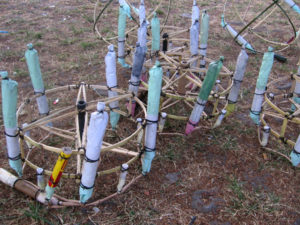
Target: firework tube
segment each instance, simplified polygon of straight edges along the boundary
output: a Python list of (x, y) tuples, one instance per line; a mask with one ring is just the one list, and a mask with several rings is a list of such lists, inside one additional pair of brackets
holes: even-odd
[(126, 19), (128, 16), (131, 20), (132, 19), (129, 6), (126, 2), (125, 0), (119, 0), (120, 7), (119, 8), (118, 27), (118, 61), (121, 65), (121, 66), (125, 68), (129, 68), (130, 67), (129, 65), (125, 63), (125, 41)]
[(37, 49), (36, 51), (33, 47), (33, 43), (32, 45), (31, 43), (27, 45), (28, 48), (25, 53), (25, 56), (27, 64), (35, 94), (39, 94), (40, 96), (36, 98), (38, 108), (40, 115), (45, 115), (49, 114), (49, 109), (47, 97), (45, 95), (45, 90), (41, 72), (39, 59)]
[(290, 154), (291, 159), (293, 167), (294, 166), (298, 166), (300, 163), (300, 135), (299, 135), (296, 142), (294, 147), (291, 153)]
[(80, 202), (85, 203), (92, 195), (94, 187), (95, 179), (99, 162), (101, 150), (102, 143), (108, 121), (108, 114), (104, 111), (105, 107), (105, 103), (99, 102), (97, 106), (97, 112), (92, 112), (89, 125), (87, 132), (87, 145), (86, 149), (85, 158), (82, 169), (82, 174), (79, 191), (80, 195)]
[(155, 11), (154, 16), (151, 21), (151, 25), (152, 39), (152, 52), (155, 52), (160, 50), (160, 21)]
[(300, 8), (299, 7), (294, 1), (290, 0), (285, 0), (285, 1), (293, 10), (299, 14), (300, 14)]
[[(196, 56), (198, 55), (199, 39), (199, 31), (198, 26), (199, 28), (199, 22), (196, 20), (194, 24), (190, 27), (190, 51), (191, 57)], [(195, 60), (192, 64), (191, 66), (194, 67), (198, 66), (197, 65), (197, 60)]]
[[(296, 79), (296, 83), (293, 93), (293, 100), (298, 104), (300, 104), (300, 82), (298, 80), (300, 79)], [(296, 106), (293, 104), (292, 103), (291, 110), (294, 112), (296, 110)], [(299, 65), (298, 70), (297, 77), (300, 78), (300, 67)]]
[(8, 74), (7, 71), (2, 71), (0, 72), (2, 79), (2, 110), (5, 130), (7, 153), (8, 158), (10, 167), (16, 171), (19, 177), (23, 176), (22, 175), (22, 165), (20, 149), (19, 142), (19, 131), (17, 127), (16, 111), (17, 109), (18, 85), (18, 83), (8, 78)]
[(0, 167), (0, 181), (9, 186), (27, 195), (41, 203), (44, 204), (58, 205), (59, 203), (58, 199), (54, 198), (53, 196), (49, 202), (46, 197), (46, 193), (39, 190), (36, 186), (29, 182), (23, 179), (21, 179), (15, 176), (4, 169)]
[(185, 133), (187, 135), (191, 133), (197, 125), (199, 121), (211, 91), (214, 85), (220, 71), (222, 67), (224, 58), (222, 55), (219, 60), (214, 62), (210, 63), (208, 70), (197, 98), (197, 101), (189, 118), (189, 120), (186, 126)]
[[(116, 88), (117, 86), (116, 66), (116, 56), (113, 45), (108, 46), (108, 52), (106, 56), (105, 55), (106, 74), (106, 78), (108, 90), (108, 97), (115, 97), (119, 95), (116, 91), (112, 91), (111, 88)], [(110, 123), (113, 130), (115, 130), (119, 120), (120, 116), (120, 114), (116, 112), (112, 111), (114, 109), (119, 109), (119, 101), (115, 101), (108, 104), (111, 110), (110, 112)]]
[(64, 147), (60, 153), (57, 161), (55, 165), (52, 173), (50, 177), (47, 185), (45, 190), (46, 190), (47, 199), (51, 199), (54, 193), (55, 189), (59, 182), (62, 174), (72, 153), (72, 149), (69, 147)]
[[(234, 39), (238, 33), (227, 23), (226, 23), (224, 19), (224, 15), (222, 15), (221, 20), (221, 26), (227, 30)], [(244, 47), (251, 51), (254, 52), (255, 52), (255, 51), (249, 42), (248, 42), (240, 35), (234, 40), (238, 41), (236, 42), (242, 46), (246, 46)]]
[(223, 120), (225, 116), (227, 111), (224, 109), (222, 109), (220, 114), (217, 119), (213, 127), (214, 128), (219, 127), (221, 125), (222, 121)]
[(45, 189), (45, 184), (44, 175), (44, 171), (43, 169), (38, 167), (36, 170), (37, 174), (36, 173), (37, 179), (37, 184), (40, 189), (43, 190)]
[(226, 108), (227, 112), (226, 116), (228, 116), (232, 113), (234, 112), (236, 102), (237, 102), (240, 89), (243, 79), (247, 64), (248, 60), (248, 55), (246, 51), (244, 46), (243, 46), (238, 56), (235, 71), (233, 77), (233, 85), (230, 91), (228, 98), (227, 106)]
[(205, 66), (206, 62), (204, 58), (205, 56), (206, 58), (207, 46), (209, 30), (209, 16), (206, 10), (204, 10), (202, 14), (200, 34), (200, 46), (199, 53), (202, 57), (203, 56), (201, 60), (200, 61), (200, 68), (205, 68)]
[(161, 132), (163, 131), (165, 124), (167, 116), (167, 113), (163, 112), (160, 114), (159, 126), (158, 131)]
[(149, 86), (148, 90), (147, 109), (146, 124), (145, 139), (144, 152), (142, 162), (142, 174), (145, 175), (150, 172), (152, 160), (154, 159), (155, 155), (156, 147), (156, 143), (157, 127), (159, 111), (160, 100), (160, 96), (162, 83), (162, 79), (163, 71), (159, 61), (156, 61), (155, 65), (150, 69)]
[(139, 42), (141, 47), (143, 47), (145, 53), (146, 51), (147, 53), (147, 24), (145, 19), (139, 28), (138, 31), (138, 42)]
[[(133, 65), (132, 69), (131, 78), (129, 82), (129, 92), (133, 92), (135, 96), (136, 95), (137, 95), (140, 84), (141, 75), (145, 57), (145, 52), (138, 42), (137, 41), (133, 61)], [(135, 111), (136, 103), (133, 99), (131, 104), (132, 105), (128, 104), (127, 108), (131, 107), (131, 111), (132, 116), (134, 116)]]
[[(137, 136), (137, 142), (140, 147), (142, 140), (144, 132), (144, 129), (141, 129), (141, 130)], [(143, 120), (141, 118), (137, 118), (136, 122), (137, 120), (137, 129), (138, 129), (143, 126)]]
[[(28, 130), (24, 132), (24, 135), (28, 137), (30, 137), (30, 130)], [(31, 143), (27, 141), (25, 141), (28, 148), (31, 149), (32, 147)], [(26, 128), (28, 125), (28, 123), (24, 123), (23, 125), (22, 123), (22, 129)]]
[(273, 48), (269, 47), (267, 52), (264, 54), (262, 63), (260, 69), (259, 75), (257, 80), (256, 87), (252, 104), (250, 112), (250, 116), (253, 121), (256, 125), (260, 125), (260, 116), (262, 104), (264, 99), (264, 95), (266, 88), (268, 80), (273, 64), (274, 59), (274, 55)]
[(141, 26), (143, 22), (145, 19), (146, 21), (146, 12), (144, 2), (144, 0), (141, 0), (140, 2), (139, 11), (138, 9), (139, 18), (139, 22)]
[(124, 186), (126, 181), (126, 177), (128, 172), (128, 168), (129, 168), (128, 164), (124, 163), (126, 164), (122, 164), (121, 169), (121, 171), (118, 184), (117, 187), (117, 192), (120, 193), (121, 193), (122, 190)]
[[(199, 22), (200, 20), (200, 11), (198, 6), (197, 5), (197, 1), (195, 0), (193, 1), (192, 14), (192, 25), (195, 24), (196, 20), (197, 21)], [(198, 33), (200, 32), (199, 27), (199, 23), (197, 25)]]
[(263, 147), (267, 146), (269, 138), (270, 132), (270, 127), (266, 125), (266, 126), (263, 127), (263, 133), (262, 137), (261, 146)]

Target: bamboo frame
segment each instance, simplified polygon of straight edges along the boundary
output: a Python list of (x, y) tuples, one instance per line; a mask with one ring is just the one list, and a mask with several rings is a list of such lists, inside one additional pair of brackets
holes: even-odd
[[(89, 110), (93, 110), (96, 107), (97, 101), (94, 101), (87, 102), (86, 86), (88, 84), (80, 83), (80, 85), (69, 85), (49, 90), (46, 91), (46, 94), (52, 93), (69, 89), (70, 90), (71, 88), (78, 89), (77, 98), (76, 102), (82, 99), (88, 103), (86, 108), (84, 131), (83, 131), (82, 142), (79, 137), (81, 135), (79, 133), (78, 111), (77, 110), (74, 111), (74, 106), (67, 107), (62, 109), (54, 110), (47, 116), (37, 120), (38, 120), (30, 124), (21, 132), (24, 140), (20, 138), (21, 156), (25, 163), (24, 164), (26, 166), (27, 165), (33, 169), (35, 169), (39, 167), (31, 162), (28, 158), (31, 151), (28, 152), (27, 156), (25, 156), (24, 145), (24, 141), (28, 142), (34, 149), (34, 147), (59, 154), (62, 151), (62, 148), (49, 146), (41, 142), (38, 142), (23, 133), (38, 127), (51, 133), (50, 134), (57, 135), (68, 140), (75, 141), (76, 149), (73, 149), (71, 154), (76, 155), (77, 160), (76, 173), (64, 173), (62, 175), (64, 178), (80, 178), (80, 173), (81, 173), (81, 155), (85, 154), (82, 148), (85, 148), (87, 139), (86, 139)], [(139, 158), (139, 152), (131, 151), (120, 147), (134, 139), (143, 128), (143, 126), (134, 131), (132, 134), (119, 142), (114, 144), (104, 142), (101, 149), (102, 153), (110, 151), (119, 154), (127, 155), (127, 156), (134, 157), (127, 161), (127, 164), (130, 164), (134, 162)], [(43, 126), (48, 122), (57, 121), (61, 119), (67, 118), (73, 115), (75, 120), (75, 132), (64, 130), (59, 128)], [(131, 94), (128, 94), (126, 92), (117, 88), (112, 88), (113, 90), (123, 94), (113, 98), (105, 98), (100, 100), (103, 101), (107, 104), (117, 100), (128, 99), (134, 99), (142, 109), (142, 112), (146, 115), (146, 109), (142, 101), (139, 100), (137, 97)], [(116, 172), (120, 170), (120, 166), (97, 172), (97, 175), (100, 176)], [(108, 90), (106, 86), (101, 86), (101, 85), (88, 85), (88, 87), (94, 90), (97, 89)], [(20, 105), (20, 107), (18, 108), (17, 117), (27, 104), (28, 100)], [(120, 110), (113, 110), (125, 116), (128, 117), (128, 114)], [(51, 175), (52, 171), (44, 170), (46, 175)], [(29, 102), (36, 98), (36, 96), (31, 97)], [(109, 110), (108, 106), (106, 110)], [(71, 112), (68, 111), (73, 110)]]

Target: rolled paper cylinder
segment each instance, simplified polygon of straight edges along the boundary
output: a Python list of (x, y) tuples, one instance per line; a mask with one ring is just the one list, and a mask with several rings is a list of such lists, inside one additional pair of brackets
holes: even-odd
[(219, 74), (223, 64), (224, 57), (222, 55), (219, 60), (214, 62), (210, 63), (209, 67), (201, 88), (194, 107), (192, 112), (189, 118), (189, 120), (186, 126), (185, 133), (187, 135), (191, 133), (197, 125), (200, 119), (211, 91)]
[(128, 164), (124, 163), (126, 164), (122, 164), (121, 169), (120, 177), (119, 178), (119, 182), (117, 186), (117, 191), (119, 194), (122, 190), (126, 181), (126, 177), (128, 172), (128, 168), (129, 168)]
[(261, 146), (263, 147), (267, 146), (269, 138), (270, 132), (270, 127), (266, 125), (266, 126), (263, 127), (263, 133), (262, 137)]
[[(192, 26), (195, 22), (196, 21), (200, 21), (200, 11), (198, 6), (197, 5), (197, 1), (195, 0), (193, 1), (192, 14)], [(198, 33), (200, 32), (199, 27), (199, 22), (197, 25)]]
[[(200, 35), (200, 45), (199, 54), (205, 57), (206, 56), (207, 46), (209, 30), (209, 16), (206, 10), (204, 10), (202, 14), (201, 24)], [(204, 68), (205, 66), (205, 59), (204, 61)], [(203, 63), (202, 61), (202, 65), (203, 67)]]
[[(35, 94), (40, 94), (40, 96), (36, 98), (37, 103), (39, 112), (42, 116), (49, 113), (49, 109), (47, 97), (45, 95), (45, 90), (41, 72), (39, 59), (37, 50), (34, 49), (32, 44), (31, 43), (27, 45), (27, 51), (26, 49), (25, 56), (30, 76), (34, 90)], [(52, 126), (52, 123), (47, 125)]]
[(241, 50), (237, 59), (235, 71), (233, 77), (233, 85), (228, 96), (228, 99), (227, 112), (226, 116), (228, 116), (234, 111), (235, 105), (237, 101), (241, 85), (243, 79), (247, 64), (249, 58), (244, 46), (243, 46)]
[(19, 178), (10, 173), (4, 169), (2, 168), (0, 168), (0, 181), (5, 184), (11, 187), (14, 187), (14, 185)]
[(300, 8), (299, 7), (294, 1), (290, 0), (285, 0), (285, 1), (293, 10), (299, 14), (300, 14)]
[(44, 172), (44, 171), (43, 169), (38, 167), (36, 170), (37, 174), (37, 184), (39, 188), (43, 191), (45, 188)]
[(72, 153), (72, 149), (69, 147), (64, 147), (60, 153), (57, 161), (55, 165), (52, 173), (49, 179), (48, 183), (46, 187), (46, 192), (47, 198), (49, 201), (52, 197), (54, 193), (55, 189), (59, 182), (62, 174)]
[(167, 52), (168, 50), (168, 34), (166, 33), (164, 33), (162, 37), (163, 38), (162, 49), (163, 52)]
[[(139, 89), (141, 76), (143, 66), (145, 57), (145, 52), (138, 42), (137, 41), (133, 61), (133, 65), (132, 69), (131, 78), (129, 82), (129, 92), (133, 92), (136, 96), (137, 94)], [(135, 110), (135, 105), (137, 104), (133, 100), (131, 106), (128, 104), (127, 108), (131, 107), (131, 112), (132, 116), (134, 116)]]
[(221, 125), (222, 121), (223, 120), (225, 116), (227, 111), (224, 109), (222, 109), (220, 114), (217, 119), (213, 127), (214, 128), (215, 128)]
[[(141, 145), (142, 138), (143, 138), (144, 131), (142, 128), (137, 137), (137, 141), (138, 145)], [(137, 129), (138, 129), (143, 126), (143, 120), (141, 118), (137, 118)]]
[(163, 112), (162, 111), (159, 122), (159, 126), (158, 131), (161, 132), (162, 132), (166, 121), (167, 115), (167, 113)]
[[(300, 66), (298, 67), (298, 71), (297, 75), (298, 79), (296, 79), (296, 83), (293, 93), (293, 100), (298, 104), (300, 104), (300, 82), (298, 81), (300, 78)], [(296, 110), (296, 106), (293, 104), (292, 103), (291, 110), (294, 112)]]
[(160, 21), (155, 11), (154, 16), (151, 21), (151, 25), (152, 39), (152, 52), (159, 51), (160, 49)]
[(147, 24), (145, 19), (139, 28), (138, 31), (138, 41), (140, 44), (140, 45), (143, 49), (146, 54), (147, 50)]
[(262, 63), (260, 69), (259, 75), (257, 80), (255, 92), (250, 112), (250, 116), (253, 121), (256, 125), (260, 125), (260, 116), (262, 104), (264, 99), (264, 95), (266, 88), (269, 76), (273, 65), (274, 59), (274, 55), (273, 48), (269, 47), (267, 52), (264, 54)]
[(249, 42), (247, 41), (240, 35), (236, 38), (237, 33), (238, 34), (229, 24), (225, 22), (224, 17), (224, 15), (222, 15), (221, 20), (221, 26), (227, 30), (233, 38), (235, 38), (236, 42), (242, 46), (246, 46), (244, 47), (251, 51), (255, 53), (256, 52)]
[[(24, 135), (28, 137), (30, 137), (30, 130), (26, 130), (28, 131), (25, 131)], [(28, 148), (31, 149), (32, 147), (31, 143), (27, 141), (25, 141)], [(28, 123), (24, 123), (23, 125), (22, 123), (22, 129), (26, 128), (28, 125)]]
[(219, 86), (221, 83), (221, 81), (220, 80), (216, 80), (215, 87), (215, 92), (217, 93), (219, 90)]
[(161, 88), (162, 84), (162, 79), (163, 71), (159, 62), (160, 61), (156, 61), (156, 64), (150, 70), (149, 85), (148, 89), (147, 110), (146, 122), (145, 141), (145, 146), (142, 162), (142, 174), (145, 175), (150, 172), (152, 161), (155, 158), (156, 144), (157, 126), (160, 101)]
[(4, 123), (6, 140), (7, 152), (10, 167), (15, 170), (20, 178), (22, 175), (22, 166), (20, 148), (18, 138), (19, 140), (19, 132), (17, 126), (17, 122), (16, 115), (17, 107), (18, 87), (18, 83), (8, 78), (8, 75), (6, 71), (0, 71), (2, 79), (1, 83), (2, 95), (2, 111)]
[(85, 157), (83, 164), (82, 171), (82, 175), (81, 179), (79, 192), (80, 196), (80, 202), (85, 203), (92, 195), (94, 187), (95, 179), (99, 162), (102, 143), (108, 121), (108, 114), (104, 111), (105, 107), (105, 103), (99, 102), (97, 106), (97, 112), (93, 112), (91, 115), (90, 121), (87, 132), (87, 143)]
[(59, 202), (56, 198), (52, 197), (50, 201), (46, 200), (46, 193), (44, 192), (39, 191), (38, 187), (25, 180), (19, 178), (10, 173), (4, 169), (0, 167), (0, 181), (9, 186), (31, 197), (41, 203), (44, 204), (58, 205), (60, 203)]
[(142, 25), (143, 21), (146, 20), (146, 12), (144, 2), (144, 0), (141, 0), (140, 2), (139, 11), (138, 9), (139, 19), (140, 25)]
[(197, 27), (198, 27), (199, 22), (198, 21), (194, 21), (196, 22), (190, 27), (190, 50), (191, 56), (195, 56), (198, 55), (199, 38), (199, 31)]
[(130, 12), (130, 8), (128, 4), (127, 4), (125, 0), (119, 0), (120, 7), (119, 8), (118, 27), (118, 61), (121, 65), (121, 66), (125, 68), (129, 68), (130, 67), (129, 65), (125, 63), (125, 37), (126, 23), (126, 19), (127, 17), (132, 18)]
[(85, 122), (85, 118), (86, 112), (85, 113), (86, 106), (86, 102), (83, 100), (79, 100), (77, 103), (78, 117), (79, 129), (80, 139), (82, 140), (83, 131), (84, 131)]
[(293, 167), (294, 166), (298, 166), (300, 163), (300, 136), (299, 134), (293, 150), (292, 151), (290, 155)]
[[(114, 97), (118, 96), (118, 92), (110, 90), (112, 88), (116, 88), (117, 86), (116, 64), (116, 56), (113, 45), (108, 46), (108, 52), (106, 56), (105, 57), (106, 73), (106, 77), (107, 87), (109, 88), (108, 93), (108, 97)], [(110, 112), (110, 123), (113, 130), (115, 130), (119, 120), (120, 116), (120, 114), (116, 112), (112, 111), (114, 109), (119, 109), (119, 101), (115, 101), (108, 104), (111, 110)]]

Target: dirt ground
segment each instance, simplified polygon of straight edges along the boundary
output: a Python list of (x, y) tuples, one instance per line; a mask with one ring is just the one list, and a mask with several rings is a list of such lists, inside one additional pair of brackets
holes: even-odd
[[(257, 139), (256, 127), (249, 118), (249, 111), (262, 58), (262, 54), (250, 54), (249, 60), (236, 111), (232, 116), (225, 119), (221, 127), (211, 130), (212, 121), (200, 121), (201, 128), (188, 137), (176, 135), (159, 135), (157, 141), (157, 155), (152, 165), (151, 172), (136, 183), (126, 192), (95, 207), (49, 209), (26, 196), (0, 183), (0, 224), (200, 224), (207, 225), (252, 224), (300, 224), (300, 173), (284, 158), (261, 149)], [(107, 51), (107, 43), (97, 38), (93, 31), (94, 0), (79, 1), (37, 0), (0, 0), (0, 30), (9, 31), (8, 35), (0, 33), (0, 70), (7, 70), (10, 77), (19, 83), (19, 104), (23, 101), (28, 94), (33, 92), (24, 56), (27, 44), (32, 42), (39, 53), (41, 68), (46, 89), (71, 84), (77, 84), (82, 81), (91, 84), (105, 84), (105, 70), (104, 57)], [(210, 30), (208, 48), (208, 56), (215, 60), (222, 54), (225, 58), (224, 64), (233, 72), (240, 48), (220, 25), (220, 18), (223, 11), (224, 1), (204, 1), (199, 1), (200, 10), (207, 9), (210, 16)], [(293, 31), (284, 15), (278, 10), (260, 26), (254, 30), (274, 41), (285, 42), (292, 37)], [(273, 1), (249, 0), (227, 2), (226, 19), (237, 31), (243, 27), (232, 6), (236, 5), (238, 11), (249, 21)], [(280, 54), (288, 58), (286, 64), (275, 61), (270, 80), (285, 76), (288, 84), (291, 73), (296, 73), (299, 56), (299, 45), (294, 44)], [(190, 27), (191, 0), (179, 0), (171, 2), (168, 25), (186, 28)], [(105, 37), (115, 36), (117, 30), (116, 26), (118, 4), (114, 0), (99, 22), (98, 28)], [(115, 192), (117, 174), (112, 174), (96, 182), (95, 197), (104, 197)], [(78, 199), (78, 183), (63, 180), (59, 190), (65, 196)], [(250, 33), (246, 37), (256, 49), (262, 52), (267, 50), (268, 44)], [(166, 124), (166, 132), (184, 132), (185, 123), (171, 120)], [(12, 172), (7, 163), (4, 134), (1, 137), (0, 166)], [(130, 71), (122, 68), (118, 65), (119, 86), (126, 89)], [(272, 137), (270, 141), (269, 147), (288, 155), (291, 149)], [(289, 9), (282, 3), (294, 23), (296, 29), (300, 27), (299, 15)], [(123, 121), (119, 127), (125, 137), (134, 126)], [(295, 141), (299, 132), (299, 126), (289, 126), (290, 138)], [(167, 13), (168, 0), (164, 0), (159, 12), (159, 18), (164, 18)], [(34, 182), (36, 173), (27, 167), (24, 176)], [(105, 158), (103, 162), (118, 164), (123, 160), (113, 156)], [(57, 155), (43, 161), (46, 167), (51, 170)], [(146, 0), (147, 11), (152, 11), (159, 1)], [(141, 165), (136, 165), (132, 170), (133, 174), (138, 173)], [(275, 88), (277, 92), (289, 92), (288, 88)], [(100, 3), (98, 13), (105, 3)], [(129, 1), (137, 5), (139, 1)], [(1, 130), (5, 129), (1, 121)], [(51, 143), (58, 142), (52, 138)], [(130, 27), (134, 22), (128, 22)], [(38, 153), (35, 160), (39, 160)]]

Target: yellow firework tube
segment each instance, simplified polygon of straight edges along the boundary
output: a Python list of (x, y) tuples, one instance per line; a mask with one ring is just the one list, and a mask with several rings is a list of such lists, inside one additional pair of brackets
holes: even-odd
[(52, 173), (50, 177), (46, 188), (47, 198), (47, 199), (51, 199), (52, 196), (55, 188), (59, 182), (60, 179), (70, 157), (72, 152), (72, 149), (68, 147), (64, 147), (62, 152), (61, 152), (55, 165)]

